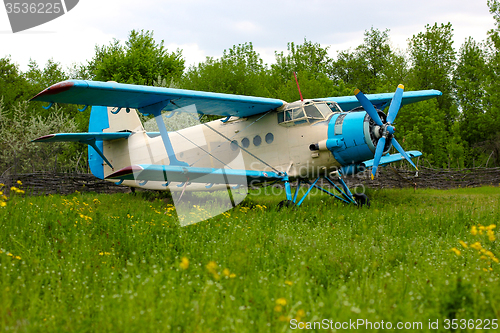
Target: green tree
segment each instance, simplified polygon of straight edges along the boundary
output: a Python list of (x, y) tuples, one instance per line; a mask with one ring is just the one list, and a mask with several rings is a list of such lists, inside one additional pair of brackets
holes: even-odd
[(266, 67), (259, 55), (253, 48), (252, 43), (245, 43), (234, 46), (228, 50), (224, 50), (222, 57), (218, 60), (208, 56), (206, 61), (195, 66), (191, 66), (187, 71), (182, 80), (181, 87), (187, 89), (224, 93), (268, 97), (270, 92), (266, 89), (267, 71)]
[(346, 88), (345, 84), (341, 81), (335, 82), (330, 77), (333, 61), (328, 55), (328, 47), (323, 48), (320, 44), (305, 40), (303, 44), (297, 45), (293, 42), (288, 44), (288, 54), (282, 52), (276, 53), (276, 63), (271, 65), (270, 73), (269, 88), (273, 96), (288, 101), (292, 101), (299, 100), (300, 96), (297, 87), (293, 73), (296, 71), (301, 91), (304, 98), (332, 97), (352, 93), (352, 89)]
[(152, 85), (160, 77), (169, 81), (178, 80), (184, 71), (184, 61), (180, 50), (170, 53), (168, 53), (163, 44), (163, 40), (157, 44), (153, 37), (153, 32), (141, 30), (141, 31), (132, 30), (124, 46), (121, 45), (120, 41), (115, 39), (108, 46), (96, 46), (96, 54), (87, 66), (86, 73), (80, 73), (81, 76), (86, 76), (99, 81), (106, 81), (110, 80), (122, 83), (138, 84), (143, 85)]
[(411, 38), (409, 42), (409, 53), (412, 66), (409, 83), (412, 89), (435, 89), (439, 90), (444, 94), (438, 100), (438, 105), (439, 109), (444, 111), (446, 115), (445, 121), (448, 129), (457, 116), (457, 110), (453, 98), (452, 74), (454, 69), (456, 58), (456, 53), (453, 47), (453, 29), (451, 23), (438, 25), (436, 22), (433, 26), (426, 25), (425, 32), (421, 32)]
[(364, 43), (360, 45), (352, 52), (348, 50), (339, 52), (337, 56), (337, 60), (332, 64), (332, 75), (335, 80), (342, 80), (347, 84), (360, 89), (366, 93), (386, 92), (394, 90), (399, 83), (404, 83), (407, 75), (407, 61), (404, 55), (399, 53), (392, 49), (390, 45), (389, 30), (381, 31), (373, 28), (365, 31)]
[(485, 96), (485, 83), (487, 72), (485, 51), (482, 45), (469, 38), (465, 42), (460, 49), (456, 68), (454, 74), (454, 82), (456, 98), (460, 112), (460, 135), (471, 147), (487, 139), (488, 133), (490, 125), (484, 111), (483, 100)]
[(500, 92), (498, 86), (498, 82), (500, 82), (500, 2), (497, 0), (488, 0), (488, 5), (492, 14), (494, 15), (496, 27), (488, 32), (487, 47), (487, 61), (485, 74), (485, 95), (483, 101), (485, 123), (489, 125), (485, 132), (487, 139), (477, 146), (483, 151), (482, 162), (490, 166), (495, 165), (500, 165), (500, 130), (497, 125), (500, 121)]
[[(33, 96), (30, 96), (30, 84), (22, 74), (17, 65), (8, 57), (0, 58), (0, 99), (2, 99), (4, 107), (11, 112), (13, 111), (12, 106), (14, 106), (17, 102), (25, 100)], [(10, 118), (13, 114), (6, 114)]]

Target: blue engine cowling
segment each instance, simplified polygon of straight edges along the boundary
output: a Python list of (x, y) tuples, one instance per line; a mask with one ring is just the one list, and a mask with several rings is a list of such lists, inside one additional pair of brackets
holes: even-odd
[[(330, 119), (328, 127), (328, 139), (318, 144), (317, 148), (320, 150), (329, 150), (337, 161), (344, 167), (344, 173), (355, 173), (359, 171), (357, 167), (360, 163), (374, 158), (375, 148), (380, 137), (381, 137), (380, 128), (363, 109), (355, 111), (344, 112), (333, 115)], [(390, 141), (384, 148), (384, 154), (388, 152), (391, 146)], [(384, 122), (386, 116), (382, 111), (378, 110), (377, 111)]]

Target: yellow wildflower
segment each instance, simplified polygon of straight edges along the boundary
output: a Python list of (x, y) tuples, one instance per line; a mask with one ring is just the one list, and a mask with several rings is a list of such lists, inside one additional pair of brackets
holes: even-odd
[(230, 273), (229, 269), (225, 268), (223, 271), (223, 275), (227, 277), (231, 276), (230, 275)]
[(287, 302), (285, 298), (280, 298), (276, 300), (276, 303), (277, 305), (286, 306)]
[(460, 256), (461, 253), (462, 252), (454, 247), (450, 250), (452, 251), (458, 256)]
[(476, 234), (477, 236), (478, 230), (477, 232), (477, 228), (476, 226), (472, 226), (471, 230), (471, 234), (475, 236)]
[(305, 315), (305, 311), (303, 309), (299, 309), (297, 312), (297, 316), (302, 317), (306, 316)]
[(181, 262), (179, 265), (183, 270), (185, 270), (189, 268), (189, 259), (185, 257), (182, 257)]
[(470, 246), (470, 247), (479, 251), (483, 248), (482, 247), (480, 243), (481, 242), (476, 242), (471, 245)]
[(216, 270), (218, 266), (217, 265), (214, 261), (210, 261), (206, 266), (206, 267), (209, 272), (212, 272)]
[(287, 281), (286, 279), (285, 284), (289, 286), (293, 285), (293, 282), (288, 280)]
[(274, 308), (274, 311), (279, 312), (283, 311), (282, 310), (282, 306), (278, 305), (277, 304)]
[(468, 248), (468, 247), (467, 243), (463, 242), (465, 241), (459, 240), (459, 242), (464, 248)]

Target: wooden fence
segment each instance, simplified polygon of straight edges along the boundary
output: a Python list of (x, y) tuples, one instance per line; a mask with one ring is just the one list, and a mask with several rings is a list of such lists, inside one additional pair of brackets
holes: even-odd
[(357, 175), (345, 177), (348, 185), (362, 184), (367, 187), (372, 188), (400, 188), (405, 187), (424, 188), (445, 189), (465, 187), (476, 187), (485, 185), (494, 186), (500, 186), (500, 168), (483, 168), (461, 169), (436, 169), (420, 167), (419, 171), (398, 169), (389, 166), (384, 168), (379, 168), (379, 173), (375, 179), (371, 180), (370, 173), (367, 172)]
[[(99, 179), (90, 174), (68, 173), (32, 173), (30, 174), (25, 174), (9, 175), (0, 177), (0, 183), (5, 184), (5, 191), (7, 191), (13, 186), (19, 187), (26, 191), (26, 193), (33, 195), (66, 194), (74, 193), (75, 191), (84, 192), (109, 193), (130, 192), (130, 188), (116, 185), (113, 183)], [(21, 181), (22, 185), (18, 185), (16, 181)]]
[[(500, 186), (500, 168), (449, 169), (441, 169), (421, 168), (418, 172), (411, 170), (396, 169), (390, 166), (383, 168), (379, 168), (379, 173), (375, 179), (371, 180), (369, 171), (357, 175), (344, 177), (346, 183), (351, 187), (362, 185), (369, 188), (398, 188), (407, 187), (444, 189), (464, 187), (474, 187), (486, 185), (495, 186)], [(5, 175), (0, 178), (0, 183), (5, 184), (4, 191), (8, 193), (11, 186), (17, 186), (16, 181), (22, 181), (22, 188), (29, 194), (35, 195), (58, 194), (68, 194), (76, 191), (83, 192), (111, 193), (130, 192), (130, 188), (98, 179), (90, 174), (66, 173), (34, 173), (30, 174)]]

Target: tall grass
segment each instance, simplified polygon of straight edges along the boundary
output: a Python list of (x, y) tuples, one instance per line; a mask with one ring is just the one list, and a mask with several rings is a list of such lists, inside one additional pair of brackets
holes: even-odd
[(361, 319), (373, 322), (423, 322), (423, 331), (429, 331), (428, 322), (438, 320), (442, 332), (445, 319), (491, 319), (500, 317), (500, 265), (469, 246), (477, 242), (497, 257), (500, 253), (497, 240), (491, 241), (483, 234), (470, 234), (473, 227), (496, 225), (499, 220), (500, 189), (491, 187), (445, 191), (404, 189), (370, 191), (371, 208), (357, 208), (332, 201), (328, 196), (317, 193), (304, 202), (300, 208), (275, 210), (281, 196), (249, 195), (241, 205), (210, 220), (179, 228), (172, 206), (164, 199), (155, 196), (123, 194), (106, 195), (77, 193), (69, 196), (28, 197), (14, 192), (0, 212), (0, 331), (29, 332), (65, 331), (88, 332), (281, 332), (290, 330), (291, 322), (313, 323), (326, 319), (338, 322)]

